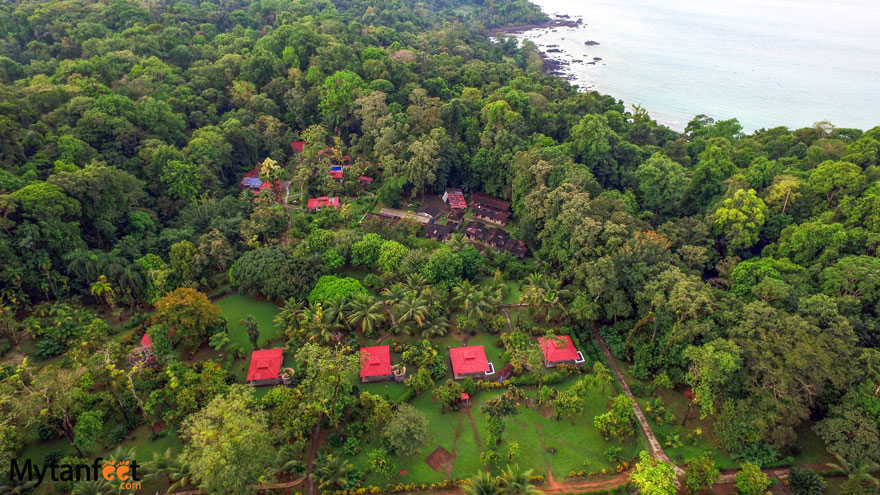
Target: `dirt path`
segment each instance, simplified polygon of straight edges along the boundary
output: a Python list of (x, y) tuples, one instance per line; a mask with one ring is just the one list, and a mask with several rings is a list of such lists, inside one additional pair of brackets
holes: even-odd
[(663, 449), (652, 430), (643, 411), (636, 400), (605, 343), (595, 326), (593, 326), (592, 331), (593, 337), (599, 346), (617, 380), (626, 396), (632, 400), (633, 408), (639, 423), (648, 440), (652, 455), (659, 460), (672, 463), (678, 476), (684, 476), (684, 469), (673, 463)]
[(510, 332), (513, 332), (514, 330), (513, 324), (507, 308), (502, 306), (501, 310), (506, 318)]
[(477, 427), (476, 428), (475, 422), (471, 414), (470, 407), (466, 407), (464, 411), (467, 418), (473, 431), (473, 433), (476, 443), (477, 449), (482, 449), (482, 444)]

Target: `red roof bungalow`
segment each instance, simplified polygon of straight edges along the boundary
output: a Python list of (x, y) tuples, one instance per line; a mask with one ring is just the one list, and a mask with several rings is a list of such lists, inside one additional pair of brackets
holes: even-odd
[(370, 382), (385, 381), (394, 378), (390, 358), (390, 346), (380, 346), (368, 347), (360, 349), (361, 368), (360, 374), (361, 382), (365, 383)]
[(331, 207), (338, 208), (340, 204), (338, 197), (318, 197), (308, 199), (307, 204), (307, 208), (309, 212), (315, 212), (320, 210), (325, 207)]
[(450, 188), (445, 190), (441, 200), (449, 204), (452, 209), (466, 209), (467, 205), (463, 193), (461, 189), (454, 188)]
[(340, 181), (343, 179), (343, 171), (339, 170), (331, 170), (328, 172), (331, 178)]
[(580, 351), (577, 351), (571, 339), (568, 335), (564, 335), (553, 338), (538, 338), (538, 341), (543, 351), (545, 367), (555, 367), (560, 364), (564, 363), (573, 364), (582, 364), (585, 360)]
[(291, 147), (293, 152), (298, 154), (303, 152), (306, 142), (304, 141), (293, 141), (289, 143)]
[(278, 385), (281, 381), (280, 374), (283, 361), (283, 348), (273, 348), (275, 349), (259, 350), (253, 351), (246, 381), (251, 386)]
[(483, 346), (467, 346), (469, 347), (450, 348), (450, 357), (454, 379), (462, 379), (468, 377), (480, 378), (488, 376), (494, 375), (495, 371), (493, 363), (488, 362)]
[[(151, 339), (148, 333), (144, 333), (140, 341), (141, 346), (148, 349), (152, 347), (152, 344)], [(169, 336), (173, 335), (175, 333), (175, 329), (171, 329), (169, 332)]]

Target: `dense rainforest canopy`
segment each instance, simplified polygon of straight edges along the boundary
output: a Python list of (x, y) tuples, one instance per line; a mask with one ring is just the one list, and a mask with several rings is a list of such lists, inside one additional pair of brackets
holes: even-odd
[[(644, 110), (541, 73), (543, 64), (535, 44), (489, 35), (492, 27), (541, 21), (544, 15), (527, 1), (227, 0), (218, 2), (24, 1), (0, 3), (0, 424), (0, 456), (4, 464), (38, 439), (69, 438), (80, 454), (94, 443), (94, 411), (122, 418), (128, 429), (159, 416), (195, 445), (198, 432), (224, 420), (266, 429), (264, 413), (233, 415), (210, 399), (221, 396), (244, 412), (250, 400), (215, 363), (186, 360), (204, 345), (223, 349), (225, 322), (203, 294), (227, 286), (286, 305), (288, 348), (298, 350), (309, 331), (327, 345), (303, 347), (297, 358), (346, 365), (337, 345), (349, 330), (368, 334), (388, 322), (360, 281), (331, 275), (342, 269), (376, 270), (362, 281), (377, 292), (418, 275), (434, 289), (394, 295), (393, 321), (430, 337), (446, 333), (446, 298), (463, 308), (457, 324), (498, 325), (492, 306), (477, 302), (462, 281), (494, 276), (555, 293), (561, 315), (544, 315), (585, 337), (596, 326), (614, 354), (641, 380), (662, 375), (692, 395), (700, 416), (715, 420), (719, 447), (735, 458), (769, 464), (798, 448), (798, 432), (812, 428), (830, 451), (855, 464), (880, 460), (880, 130), (842, 129), (824, 121), (803, 129), (772, 128), (746, 135), (736, 120), (717, 121), (698, 115), (681, 134), (655, 123)], [(512, 232), (532, 250), (526, 261), (452, 241), (453, 246), (426, 244), (406, 222), (393, 226), (363, 218), (372, 200), (393, 208), (449, 187), (485, 193), (512, 201)], [(148, 328), (167, 372), (135, 376), (118, 364), (126, 351), (110, 337), (124, 314), (129, 328)], [(339, 425), (342, 412), (317, 382), (343, 372), (328, 366), (307, 373), (297, 398)], [(320, 196), (356, 198), (343, 208), (306, 213), (305, 199)], [(313, 422), (291, 421), (278, 427), (302, 449)], [(238, 186), (244, 174), (258, 166), (260, 179), (271, 186), (258, 195)], [(302, 322), (342, 304), (349, 301), (332, 325)], [(344, 155), (354, 163), (338, 181), (323, 171)], [(183, 457), (195, 471), (210, 463), (189, 451)], [(360, 175), (377, 178), (368, 194), (359, 182)], [(286, 407), (277, 392), (273, 411)], [(272, 447), (269, 434), (256, 440)], [(306, 142), (296, 153), (292, 141)]]

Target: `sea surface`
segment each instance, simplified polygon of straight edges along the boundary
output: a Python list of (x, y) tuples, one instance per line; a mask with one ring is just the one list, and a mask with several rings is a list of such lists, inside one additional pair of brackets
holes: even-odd
[[(576, 28), (560, 27), (527, 31), (518, 36), (535, 41), (544, 52), (553, 44), (564, 53), (547, 53), (549, 57), (571, 62), (566, 70), (576, 84), (622, 99), (628, 107), (637, 103), (662, 123), (680, 131), (695, 115), (704, 114), (718, 120), (737, 117), (747, 132), (782, 125), (798, 129), (826, 119), (838, 127), (870, 128), (880, 124), (880, 0), (532, 0), (548, 14), (563, 14), (583, 19), (584, 25)], [(599, 42), (599, 46), (585, 46), (587, 40)]]

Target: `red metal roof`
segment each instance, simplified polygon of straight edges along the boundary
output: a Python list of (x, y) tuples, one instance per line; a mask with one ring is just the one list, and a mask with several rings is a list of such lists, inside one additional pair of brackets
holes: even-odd
[(383, 376), (391, 374), (390, 351), (390, 346), (378, 346), (362, 348), (360, 350), (361, 368), (360, 377), (364, 377)]
[(304, 141), (292, 141), (290, 144), (293, 152), (295, 153), (299, 153), (303, 152), (304, 148), (304, 145), (307, 143)]
[[(142, 337), (140, 342), (142, 346), (149, 348), (152, 346), (151, 339), (148, 333), (144, 333)], [(175, 329), (171, 329), (169, 332), (169, 335), (173, 335), (175, 333)]]
[(490, 370), (488, 361), (483, 346), (467, 346), (469, 347), (450, 348), (450, 356), (454, 374), (466, 374), (482, 372), (487, 372)]
[(471, 398), (470, 397), (468, 393), (464, 392), (462, 393), (461, 394), (460, 398), (463, 402)]
[(575, 360), (581, 359), (571, 339), (568, 335), (564, 335), (554, 338), (538, 338), (539, 343), (543, 351), (545, 359), (549, 362), (555, 362)]
[(311, 209), (316, 208), (330, 206), (334, 206), (334, 207), (339, 205), (339, 197), (318, 197), (308, 199), (307, 203), (307, 207)]
[(365, 182), (373, 182), (374, 179), (372, 177), (364, 176), (360, 176), (359, 180)]
[(280, 374), (280, 370), (283, 360), (283, 348), (275, 348), (273, 349), (261, 350), (253, 351), (246, 381), (264, 380), (278, 378)]
[(447, 189), (446, 191), (447, 201), (451, 208), (456, 209), (462, 209), (467, 208), (467, 204), (464, 197), (463, 192), (459, 189)]
[(341, 171), (336, 171), (331, 170), (329, 173), (330, 177), (334, 179), (342, 179), (343, 177), (343, 172)]

